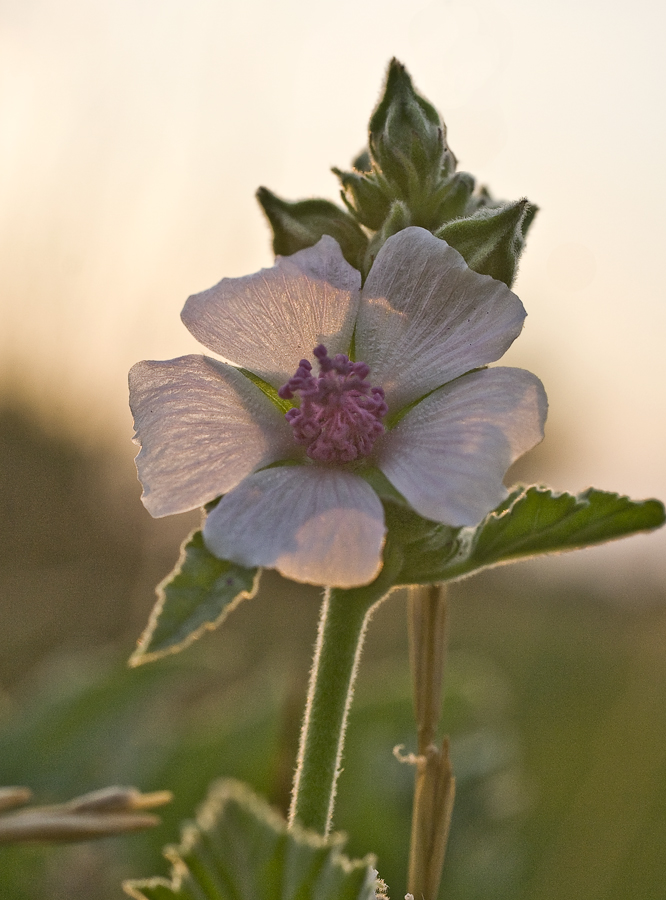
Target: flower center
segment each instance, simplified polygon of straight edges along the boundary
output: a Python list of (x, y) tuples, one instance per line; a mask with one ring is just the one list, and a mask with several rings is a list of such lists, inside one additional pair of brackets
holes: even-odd
[(278, 395), (283, 399), (292, 399), (297, 392), (301, 398), (301, 406), (287, 411), (286, 418), (293, 430), (295, 440), (306, 447), (306, 453), (312, 459), (328, 462), (349, 462), (370, 454), (375, 441), (385, 431), (381, 419), (388, 411), (382, 387), (373, 387), (365, 381), (371, 370), (365, 362), (351, 362), (345, 354), (338, 354), (331, 359), (325, 346), (320, 344), (313, 351), (321, 370), (318, 376), (312, 375), (312, 366), (308, 360), (302, 359), (294, 376), (278, 390)]

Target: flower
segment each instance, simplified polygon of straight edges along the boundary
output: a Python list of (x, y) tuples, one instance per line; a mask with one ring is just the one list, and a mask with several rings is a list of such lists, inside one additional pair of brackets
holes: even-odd
[(337, 243), (330, 236), (254, 275), (227, 279), (187, 300), (181, 318), (194, 337), (225, 361), (195, 354), (164, 362), (140, 361), (130, 372), (130, 399), (140, 451), (136, 460), (146, 508), (157, 517), (191, 510), (223, 495), (204, 521), (203, 538), (211, 553), (244, 565), (272, 567), (296, 581), (345, 587), (367, 584), (379, 574), (385, 531), (382, 503), (363, 473), (377, 467), (419, 515), (454, 527), (475, 525), (508, 494), (501, 481), (510, 464), (542, 439), (547, 403), (542, 383), (528, 371), (505, 367), (483, 368), (501, 357), (521, 331), (526, 310), (505, 284), (470, 270), (458, 252), (422, 228), (410, 227), (386, 240), (361, 290), (361, 275), (345, 261)]

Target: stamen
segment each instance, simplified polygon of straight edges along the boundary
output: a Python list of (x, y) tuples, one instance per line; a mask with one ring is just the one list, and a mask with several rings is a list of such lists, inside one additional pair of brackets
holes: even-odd
[(324, 344), (319, 344), (312, 352), (319, 363), (319, 376), (312, 375), (312, 366), (308, 360), (302, 358), (294, 376), (278, 390), (278, 395), (283, 399), (291, 399), (300, 393), (301, 405), (286, 412), (286, 418), (293, 430), (295, 440), (306, 447), (306, 453), (312, 459), (328, 462), (349, 462), (370, 454), (375, 441), (385, 431), (381, 419), (388, 411), (382, 388), (372, 386), (365, 381), (371, 370), (365, 362), (351, 362), (345, 354), (337, 354), (331, 359)]

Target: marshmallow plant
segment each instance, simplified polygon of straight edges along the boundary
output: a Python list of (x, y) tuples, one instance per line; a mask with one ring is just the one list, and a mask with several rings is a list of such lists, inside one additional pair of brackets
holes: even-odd
[(127, 883), (128, 894), (145, 898), (376, 897), (384, 888), (369, 859), (352, 863), (341, 855), (339, 838), (330, 834), (346, 723), (365, 630), (373, 610), (396, 587), (409, 586), (410, 637), (418, 740), (408, 886), (414, 896), (436, 900), (455, 789), (446, 740), (436, 743), (445, 642), (445, 583), (517, 558), (581, 547), (662, 525), (665, 511), (658, 501), (638, 501), (592, 489), (577, 497), (540, 487), (506, 489), (502, 481), (511, 463), (543, 439), (548, 400), (540, 380), (530, 372), (496, 364), (522, 330), (526, 311), (511, 287), (536, 207), (527, 201), (499, 202), (457, 167), (437, 111), (415, 91), (403, 65), (391, 62), (384, 94), (370, 121), (368, 148), (340, 178), (345, 209), (323, 199), (288, 203), (262, 187), (257, 195), (273, 229), (276, 265), (249, 276), (226, 279), (186, 300), (182, 322), (212, 356), (190, 355), (163, 362), (139, 362), (129, 374), (144, 505), (155, 517), (204, 507), (204, 525), (185, 541), (178, 567), (158, 588), (158, 602), (131, 662), (137, 665), (183, 648), (256, 591), (262, 568), (274, 568), (286, 579), (322, 586), (324, 596), (288, 822), (283, 822), (246, 788), (234, 782), (218, 783), (196, 824), (188, 827), (174, 858), (174, 879)]

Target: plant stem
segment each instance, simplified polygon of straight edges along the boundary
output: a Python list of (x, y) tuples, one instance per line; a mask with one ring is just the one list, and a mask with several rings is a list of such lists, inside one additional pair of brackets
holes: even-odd
[(414, 704), (418, 735), (418, 743), (409, 863), (408, 890), (413, 896), (425, 900), (437, 900), (454, 799), (455, 785), (450, 762), (448, 738), (444, 739), (441, 749), (434, 743), (441, 710), (441, 691), (447, 639), (447, 611), (445, 587), (436, 585), (412, 588), (409, 601), (409, 620), (410, 654), (413, 678)]
[(412, 672), (414, 709), (418, 733), (418, 754), (424, 755), (428, 747), (435, 739), (441, 712), (441, 694), (447, 642), (447, 605), (445, 588), (441, 585), (411, 588), (408, 604), (408, 619), (410, 660)]
[(289, 819), (290, 826), (295, 821), (322, 834), (327, 834), (330, 828), (348, 713), (369, 614), (376, 598), (346, 596), (350, 591), (328, 590), (323, 601), (301, 737)]
[(402, 552), (388, 541), (384, 549), (383, 568), (375, 581), (368, 585), (350, 589), (327, 589), (322, 606), (301, 736), (289, 816), (290, 827), (296, 822), (325, 836), (330, 830), (348, 715), (357, 671), (367, 625), (374, 610), (392, 589), (402, 565)]

